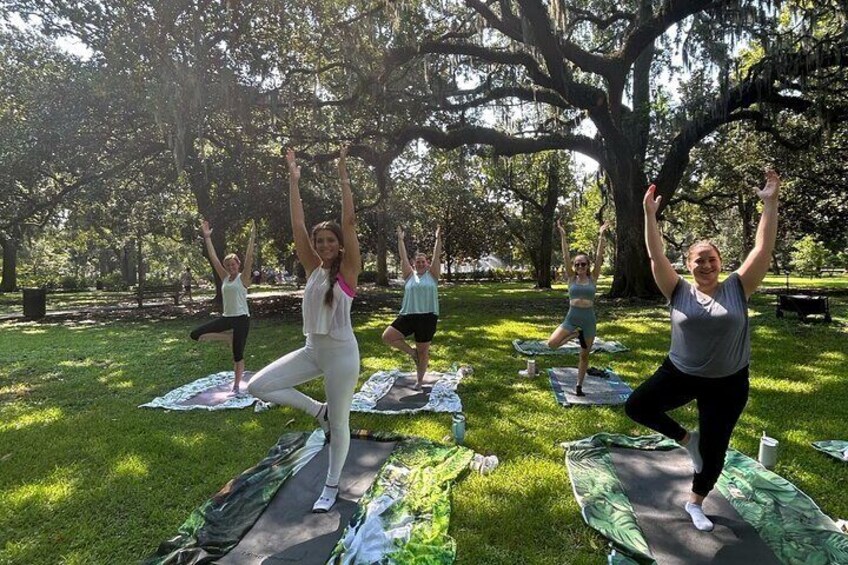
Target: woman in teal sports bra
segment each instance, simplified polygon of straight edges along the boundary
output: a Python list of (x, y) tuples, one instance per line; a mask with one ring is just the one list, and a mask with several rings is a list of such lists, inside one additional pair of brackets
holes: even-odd
[(548, 347), (555, 349), (576, 336), (580, 344), (577, 383), (575, 392), (576, 396), (584, 396), (582, 385), (589, 365), (589, 354), (596, 335), (596, 318), (594, 310), (594, 300), (596, 292), (596, 282), (601, 273), (605, 243), (604, 235), (608, 227), (606, 222), (601, 225), (599, 231), (599, 238), (594, 267), (590, 274), (590, 261), (588, 255), (584, 253), (577, 254), (572, 261), (570, 257), (566, 231), (559, 219), (556, 226), (560, 232), (564, 267), (566, 271), (569, 291), (569, 310), (562, 324), (554, 330), (547, 342)]

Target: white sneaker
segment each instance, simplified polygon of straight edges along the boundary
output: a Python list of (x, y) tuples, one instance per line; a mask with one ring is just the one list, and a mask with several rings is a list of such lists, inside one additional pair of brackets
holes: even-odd
[(325, 485), (321, 494), (314, 504), (312, 510), (313, 513), (325, 513), (329, 511), (335, 503), (339, 490), (339, 486), (332, 487)]

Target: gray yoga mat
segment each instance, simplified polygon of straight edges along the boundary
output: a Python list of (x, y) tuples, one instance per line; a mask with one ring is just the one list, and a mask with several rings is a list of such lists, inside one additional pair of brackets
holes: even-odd
[[(233, 397), (232, 388), (232, 382), (228, 382), (214, 387), (211, 387), (176, 404), (183, 406), (214, 406), (222, 404)], [(246, 395), (247, 385), (255, 373), (251, 371), (245, 371), (240, 382), (240, 389)]]
[(631, 387), (623, 382), (618, 375), (607, 371), (607, 377), (598, 377), (590, 374), (586, 375), (582, 388), (585, 396), (576, 396), (575, 391), (577, 380), (577, 367), (558, 367), (548, 369), (551, 388), (558, 402), (563, 406), (578, 405), (619, 405), (625, 403), (632, 391)]
[(659, 565), (768, 565), (781, 563), (752, 526), (744, 521), (717, 489), (712, 491), (703, 504), (705, 513), (715, 524), (713, 532), (700, 532), (693, 525), (683, 507), (691, 490), (692, 468), (688, 455), (683, 448), (667, 451), (648, 451), (611, 447), (610, 451), (617, 475), (636, 513), (638, 523), (644, 533), (654, 557)]
[(439, 380), (439, 375), (431, 373), (425, 373), (424, 379), (422, 385), (422, 390), (416, 390), (413, 388), (417, 381), (414, 374), (405, 374), (397, 378), (389, 391), (375, 404), (374, 411), (387, 410), (395, 410), (421, 408), (429, 402), (429, 396), (434, 384)]
[(313, 514), (311, 510), (325, 483), (328, 461), (328, 445), (324, 447), (312, 460), (283, 485), (257, 521), (233, 549), (216, 563), (235, 565), (264, 565), (294, 563), (304, 565), (325, 563), (357, 508), (357, 501), (368, 489), (382, 466), (395, 447), (395, 442), (352, 439), (349, 453), (341, 478), (339, 499), (327, 514)]

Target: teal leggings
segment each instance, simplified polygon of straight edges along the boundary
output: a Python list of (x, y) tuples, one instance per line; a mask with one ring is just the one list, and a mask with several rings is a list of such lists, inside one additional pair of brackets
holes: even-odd
[(568, 311), (564, 321), (560, 326), (569, 331), (581, 331), (584, 338), (594, 338), (596, 335), (596, 316), (593, 308), (582, 308), (571, 306)]

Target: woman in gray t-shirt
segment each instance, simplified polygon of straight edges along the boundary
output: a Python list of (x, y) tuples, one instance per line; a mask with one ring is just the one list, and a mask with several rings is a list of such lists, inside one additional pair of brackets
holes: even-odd
[[(720, 283), (721, 255), (715, 245), (707, 241), (696, 242), (689, 249), (686, 265), (694, 280), (693, 285), (678, 276), (665, 255), (656, 216), (662, 197), (656, 195), (656, 185), (649, 186), (643, 201), (645, 217), (645, 236), (653, 274), (657, 285), (670, 304), (672, 335), (670, 351), (660, 368), (634, 391), (625, 405), (626, 414), (632, 419), (681, 443), (691, 455), (694, 468), (693, 487), (685, 507), (696, 527), (703, 531), (713, 530), (713, 524), (703, 513), (702, 502), (714, 486), (721, 472), (732, 432), (747, 402), (749, 386), (750, 334), (748, 318), (747, 300), (760, 284), (768, 271), (776, 236), (780, 179), (774, 171), (768, 170), (764, 189), (756, 191), (764, 204), (754, 247), (739, 269)], [(699, 431), (688, 431), (665, 413), (696, 400), (699, 416)]]

